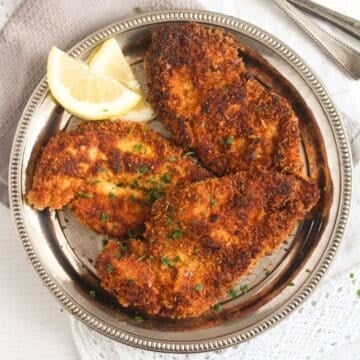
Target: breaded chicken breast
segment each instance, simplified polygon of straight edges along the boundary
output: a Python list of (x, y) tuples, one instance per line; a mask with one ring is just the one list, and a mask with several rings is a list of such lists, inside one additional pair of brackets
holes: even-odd
[(301, 178), (269, 171), (252, 170), (223, 177), (210, 179), (185, 186), (180, 192), (172, 191), (154, 203), (150, 219), (146, 224), (145, 241), (133, 239), (123, 243), (110, 242), (97, 259), (96, 268), (103, 287), (116, 297), (119, 303), (124, 306), (139, 309), (153, 315), (175, 318), (182, 318), (199, 316), (219, 301), (261, 257), (275, 249), (292, 231), (296, 225), (319, 200), (319, 191), (317, 186)]
[(58, 209), (69, 205), (82, 222), (98, 232), (120, 237), (129, 231), (138, 229), (148, 218), (153, 201), (164, 195), (165, 191), (208, 177), (209, 173), (194, 163), (192, 159), (185, 155), (182, 149), (175, 146), (168, 140), (144, 125), (121, 121), (99, 121), (83, 123), (74, 130), (61, 133), (51, 138), (42, 153), (36, 167), (31, 190), (27, 193), (27, 201), (35, 208), (41, 210), (45, 208)]
[(243, 170), (247, 170), (249, 166), (257, 166), (293, 174), (301, 174), (303, 163), (300, 156), (300, 137), (297, 117), (287, 101), (262, 85), (246, 70), (246, 66), (240, 57), (239, 52), (246, 53), (246, 48), (233, 36), (220, 30), (193, 23), (165, 25), (152, 34), (152, 41), (145, 59), (145, 66), (149, 90), (148, 97), (155, 110), (172, 134), (177, 143), (186, 148), (194, 150), (201, 160), (204, 166), (221, 176)]

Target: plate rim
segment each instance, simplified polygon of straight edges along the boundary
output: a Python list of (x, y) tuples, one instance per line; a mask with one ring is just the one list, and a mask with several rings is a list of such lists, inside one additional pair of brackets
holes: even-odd
[(328, 246), (313, 273), (305, 285), (292, 298), (266, 318), (247, 329), (243, 329), (231, 334), (212, 339), (188, 342), (167, 341), (147, 339), (140, 335), (131, 334), (105, 323), (73, 300), (61, 287), (44, 266), (33, 248), (32, 243), (26, 229), (22, 208), (23, 199), (21, 181), (22, 156), (25, 143), (27, 129), (32, 117), (48, 91), (46, 76), (44, 76), (32, 94), (24, 109), (17, 128), (13, 142), (9, 165), (9, 195), (11, 212), (18, 236), (35, 270), (45, 284), (67, 310), (79, 320), (91, 328), (104, 335), (118, 341), (141, 349), (174, 353), (192, 353), (217, 350), (232, 346), (245, 341), (261, 333), (286, 317), (293, 311), (305, 300), (318, 284), (332, 262), (338, 249), (348, 221), (351, 204), (352, 186), (352, 164), (350, 147), (343, 124), (335, 106), (323, 84), (298, 54), (276, 37), (249, 22), (230, 16), (204, 10), (162, 10), (143, 14), (122, 20), (107, 26), (87, 36), (67, 52), (76, 57), (93, 46), (109, 37), (117, 35), (125, 31), (148, 25), (152, 25), (172, 21), (195, 21), (220, 26), (253, 38), (274, 51), (286, 61), (305, 81), (317, 97), (325, 113), (334, 135), (340, 162), (340, 195), (338, 211), (334, 224), (334, 228), (328, 242)]

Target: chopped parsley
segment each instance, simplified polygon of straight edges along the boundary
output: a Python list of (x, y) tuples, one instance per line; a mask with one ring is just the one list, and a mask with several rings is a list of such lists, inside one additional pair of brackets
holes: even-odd
[(127, 281), (128, 285), (134, 285), (136, 283), (134, 279), (129, 278)]
[(133, 195), (131, 195), (130, 194), (129, 199), (132, 204), (135, 204), (137, 202), (137, 198)]
[(173, 266), (172, 260), (171, 262), (166, 256), (162, 256), (161, 259), (162, 264), (168, 267), (171, 266), (169, 267)]
[(210, 199), (210, 206), (213, 207), (217, 204), (217, 202), (214, 197), (211, 196)]
[(183, 235), (183, 230), (181, 229), (176, 229), (172, 231), (169, 235), (171, 239), (176, 239), (174, 240), (180, 239)]
[(146, 166), (140, 166), (137, 171), (139, 172), (137, 173), (144, 174), (145, 174), (149, 172), (149, 168)]
[(141, 144), (135, 144), (133, 147), (133, 151), (139, 153), (141, 153), (143, 148), (143, 145)]
[(308, 273), (310, 273), (312, 272), (308, 269), (304, 270)]
[(111, 199), (117, 198), (116, 197), (116, 196), (113, 192), (109, 192), (108, 194), (108, 198)]
[(92, 298), (95, 298), (96, 297), (96, 293), (95, 290), (91, 290), (90, 289), (89, 294)]
[(120, 250), (124, 252), (127, 252), (128, 251), (128, 247), (122, 243), (120, 243), (119, 246)]
[(229, 292), (229, 294), (233, 300), (234, 299), (237, 297), (237, 291), (234, 289), (230, 289)]
[(234, 138), (233, 136), (229, 136), (225, 138), (220, 141), (221, 144), (232, 145), (234, 142)]
[(102, 109), (103, 112), (108, 112), (108, 109)]
[(165, 194), (163, 189), (155, 188), (150, 190), (147, 195), (147, 202), (148, 204), (152, 204), (154, 202), (158, 199), (160, 198)]
[(134, 12), (137, 14), (141, 14), (142, 12), (142, 11), (141, 7), (134, 7)]
[(164, 183), (167, 184), (171, 183), (171, 181), (172, 179), (170, 174), (169, 173), (165, 173), (161, 176), (160, 180)]
[(129, 238), (133, 238), (137, 237), (137, 231), (133, 230), (128, 230), (127, 235), (128, 233)]
[(172, 217), (168, 215), (166, 220), (165, 221), (165, 227), (168, 227), (172, 222), (173, 224), (173, 218)]
[(170, 158), (169, 156), (167, 160), (170, 162), (176, 162), (177, 161), (177, 157), (173, 156), (170, 156)]
[(242, 294), (246, 294), (249, 290), (249, 289), (248, 285), (244, 284), (246, 285), (241, 286), (240, 291), (241, 289)]
[(106, 271), (109, 275), (110, 274), (114, 271), (114, 268), (112, 264), (110, 263), (109, 262), (106, 266)]
[(350, 273), (349, 275), (351, 279), (354, 279), (355, 276), (354, 273)]
[(360, 289), (357, 290), (357, 294), (360, 298)]
[(292, 282), (291, 282), (287, 285), (290, 287), (294, 286), (296, 285)]
[(122, 257), (121, 256), (120, 252), (117, 251), (114, 255), (114, 258), (118, 260)]
[(181, 260), (180, 256), (178, 255), (174, 258), (174, 262), (180, 262)]
[(105, 212), (104, 211), (101, 215), (101, 220), (102, 222), (106, 222), (109, 221), (109, 214)]
[(204, 288), (202, 287), (204, 287), (202, 283), (199, 283), (195, 285), (194, 289), (199, 292)]
[(213, 308), (214, 308), (214, 310), (218, 312), (222, 310), (222, 305), (218, 303), (219, 304), (215, 304)]
[(79, 197), (84, 198), (92, 198), (92, 194), (81, 191), (80, 190), (77, 194)]
[(134, 320), (138, 322), (143, 322), (144, 321), (143, 317), (139, 315), (135, 315)]
[(137, 179), (136, 179), (132, 181), (130, 185), (131, 188), (133, 189), (137, 189), (139, 187), (139, 183)]

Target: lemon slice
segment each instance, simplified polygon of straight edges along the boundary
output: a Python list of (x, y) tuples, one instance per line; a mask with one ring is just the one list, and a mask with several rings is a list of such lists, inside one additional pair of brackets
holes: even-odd
[(81, 118), (89, 120), (96, 120), (119, 116), (125, 113), (139, 102), (141, 98), (139, 94), (129, 89), (117, 81), (109, 77), (97, 73), (91, 70), (88, 65), (76, 60), (54, 46), (50, 51), (48, 58), (47, 69), (47, 77), (50, 90), (55, 99), (69, 112)]
[(90, 69), (98, 74), (110, 77), (118, 81), (131, 89), (141, 95), (141, 99), (135, 107), (128, 112), (122, 115), (120, 119), (137, 122), (146, 122), (154, 118), (154, 112), (152, 108), (145, 98), (139, 83), (136, 79), (117, 41), (113, 39), (106, 40), (96, 52), (90, 56), (89, 63)]

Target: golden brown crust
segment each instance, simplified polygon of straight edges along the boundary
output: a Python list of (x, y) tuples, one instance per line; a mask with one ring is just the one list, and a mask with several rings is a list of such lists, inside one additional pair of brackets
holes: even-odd
[(164, 123), (172, 133), (176, 141), (183, 146), (194, 150), (200, 158), (204, 165), (219, 175), (227, 174), (246, 169), (250, 166), (258, 166), (294, 174), (302, 174), (302, 161), (300, 157), (300, 138), (297, 118), (286, 100), (267, 89), (251, 76), (238, 54), (247, 50), (232, 35), (210, 28), (193, 23), (167, 25), (153, 33), (152, 42), (145, 59), (145, 67), (148, 79), (149, 91), (149, 99)]
[(36, 167), (32, 188), (27, 195), (28, 202), (36, 208), (41, 210), (47, 207), (59, 209), (69, 204), (80, 220), (96, 231), (114, 236), (122, 236), (130, 229), (139, 229), (149, 215), (152, 202), (162, 195), (169, 189), (208, 177), (209, 173), (195, 164), (190, 158), (184, 155), (183, 150), (175, 146), (168, 140), (144, 125), (121, 121), (101, 121), (84, 123), (73, 130), (59, 134), (50, 139), (41, 156)]
[(291, 232), (295, 226), (318, 201), (319, 193), (317, 186), (295, 176), (266, 171), (253, 170), (248, 172), (241, 172), (218, 179), (213, 178), (186, 186), (179, 192), (173, 191), (168, 193), (154, 204), (150, 220), (146, 223), (145, 242), (134, 246), (139, 240), (130, 240), (127, 252), (120, 251), (118, 243), (112, 243), (99, 255), (96, 266), (103, 287), (116, 296), (120, 304), (137, 308), (154, 315), (178, 318), (198, 316), (207, 310), (226, 294), (233, 285), (267, 252), (274, 250)]

